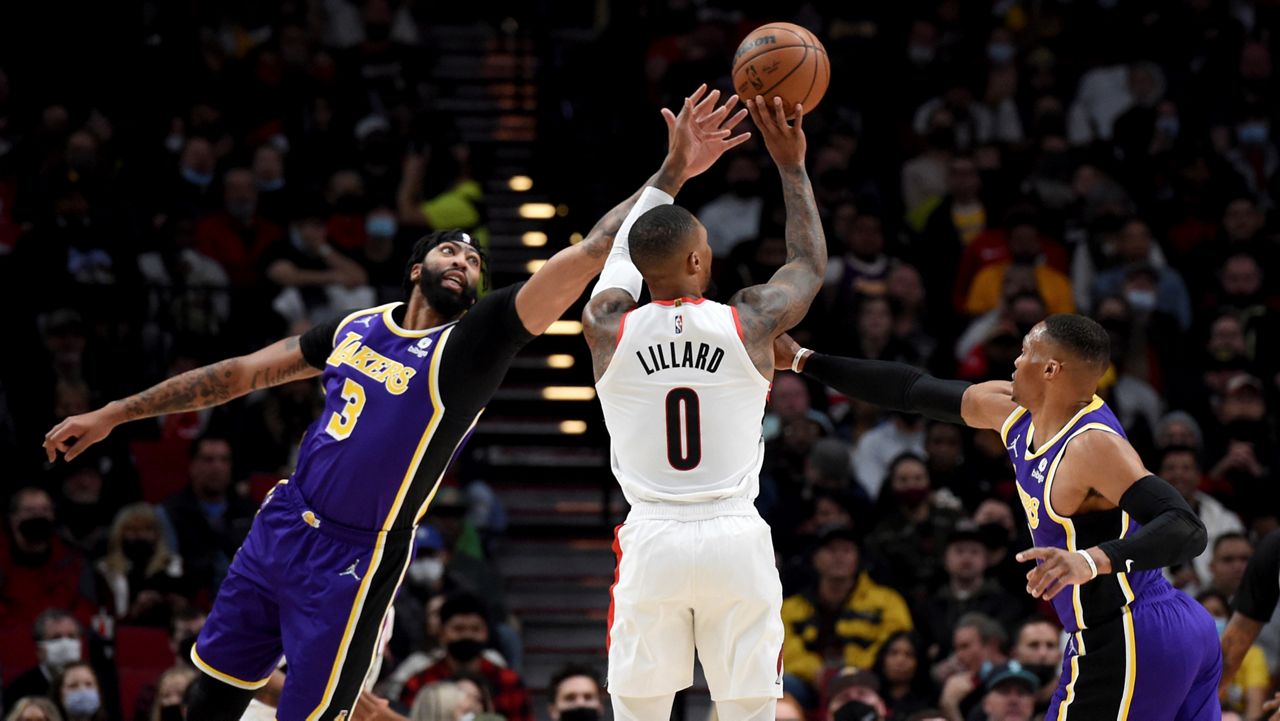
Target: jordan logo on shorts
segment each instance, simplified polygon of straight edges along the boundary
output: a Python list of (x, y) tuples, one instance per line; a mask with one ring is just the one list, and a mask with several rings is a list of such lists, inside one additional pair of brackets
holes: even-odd
[(356, 570), (359, 563), (358, 558), (357, 561), (353, 562), (347, 569), (340, 573), (340, 577), (349, 575), (357, 580), (362, 580), (360, 576), (357, 574)]

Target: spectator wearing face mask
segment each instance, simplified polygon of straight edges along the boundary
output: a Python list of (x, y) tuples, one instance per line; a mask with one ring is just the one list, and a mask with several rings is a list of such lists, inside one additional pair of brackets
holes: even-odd
[[(1149, 226), (1144, 221), (1135, 218), (1126, 222), (1119, 233), (1118, 266), (1100, 273), (1094, 282), (1092, 295), (1094, 303), (1125, 288), (1125, 297), (1130, 307), (1137, 313), (1161, 312), (1174, 318), (1182, 330), (1186, 331), (1191, 326), (1192, 312), (1190, 297), (1181, 275), (1164, 264), (1162, 255), (1158, 254)], [(1155, 277), (1154, 289), (1132, 287), (1128, 281), (1131, 270), (1141, 266), (1146, 267)]]
[(353, 258), (364, 270), (368, 277), (368, 284), (376, 294), (376, 303), (383, 304), (403, 299), (402, 285), (404, 270), (404, 257), (408, 254), (401, 236), (397, 215), (387, 206), (378, 206), (371, 210), (365, 218), (365, 243), (353, 252)]
[(144, 502), (124, 507), (117, 515), (110, 531), (107, 554), (97, 565), (99, 595), (119, 621), (132, 624), (163, 627), (168, 624), (175, 602), (180, 602), (187, 590), (183, 577), (181, 558), (174, 553), (165, 537), (161, 520), (154, 507)]
[(548, 715), (551, 721), (600, 721), (603, 713), (602, 691), (597, 673), (591, 667), (579, 664), (570, 664), (561, 668), (553, 675), (549, 684), (549, 694)]
[(154, 701), (145, 721), (180, 721), (184, 718), (183, 701), (188, 689), (197, 676), (197, 671), (191, 667), (176, 666), (163, 672), (156, 683), (157, 689)]
[(729, 159), (725, 167), (725, 181), (728, 187), (727, 191), (706, 204), (698, 212), (698, 217), (706, 229), (708, 241), (716, 258), (727, 258), (730, 252), (738, 243), (758, 237), (764, 204), (760, 187), (760, 170), (755, 160), (748, 155), (737, 155)]
[(71, 664), (81, 661), (83, 639), (81, 629), (75, 618), (62, 609), (45, 610), (36, 620), (33, 627), (38, 665), (20, 675), (3, 690), (7, 699), (15, 700), (28, 696), (45, 696), (49, 694), (52, 682), (62, 670)]
[(54, 607), (68, 612), (84, 625), (94, 613), (92, 573), (80, 555), (70, 548), (56, 535), (54, 504), (48, 493), (39, 488), (28, 487), (19, 490), (10, 498), (8, 522), (4, 534), (0, 534), (0, 577), (5, 580), (0, 586), (0, 626), (7, 629), (29, 627), (43, 610)]
[(50, 694), (61, 709), (66, 721), (106, 721), (107, 715), (104, 706), (97, 675), (86, 662), (73, 662), (65, 667), (53, 682)]
[[(1270, 685), (1269, 671), (1263, 650), (1256, 645), (1250, 645), (1234, 675), (1222, 678), (1222, 689), (1226, 690), (1222, 698), (1222, 709), (1241, 712), (1248, 719), (1262, 718), (1262, 710)], [(1231, 611), (1227, 596), (1217, 590), (1208, 590), (1197, 595), (1196, 599), (1213, 617), (1217, 625), (1219, 637), (1226, 631)]]
[(233, 168), (223, 175), (223, 210), (205, 218), (196, 227), (196, 250), (219, 263), (226, 272), (233, 288), (242, 288), (255, 285), (261, 281), (260, 263), (266, 251), (283, 238), (283, 232), (280, 227), (262, 217), (258, 212), (258, 192), (253, 172), (246, 168)]
[(478, 672), (494, 690), (493, 699), (495, 711), (510, 721), (534, 721), (529, 695), (520, 676), (514, 671), (499, 665), (482, 653), (489, 644), (490, 633), (485, 606), (477, 597), (467, 594), (458, 594), (446, 600), (441, 608), (439, 638), (444, 654), (437, 661), (405, 682), (400, 698), (402, 705), (410, 708), (420, 691), (434, 683), (450, 678), (461, 672)]

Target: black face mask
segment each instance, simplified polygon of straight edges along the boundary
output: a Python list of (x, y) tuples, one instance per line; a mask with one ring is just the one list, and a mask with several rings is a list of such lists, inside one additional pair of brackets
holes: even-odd
[(460, 639), (447, 644), (446, 649), (449, 656), (460, 663), (467, 663), (478, 657), (485, 648), (485, 644), (480, 641), (473, 639)]
[(36, 544), (48, 542), (52, 538), (54, 531), (54, 523), (51, 518), (41, 516), (25, 519), (18, 524), (18, 531), (27, 542)]
[(1010, 542), (1009, 535), (1009, 531), (1002, 525), (994, 522), (981, 524), (978, 529), (983, 545), (991, 549), (999, 548), (1006, 545)]
[(859, 701), (851, 700), (838, 708), (833, 715), (834, 721), (877, 721), (880, 717), (875, 709)]
[(600, 721), (601, 715), (598, 709), (591, 707), (576, 707), (559, 711), (559, 721)]
[(141, 539), (127, 539), (122, 541), (121, 548), (123, 554), (135, 567), (145, 565), (151, 558), (154, 553), (155, 547), (155, 543)]
[(181, 705), (173, 704), (175, 705), (166, 705), (161, 707), (159, 717), (161, 721), (183, 721), (184, 717), (183, 711)]
[(1054, 664), (1022, 664), (1022, 667), (1035, 675), (1042, 685), (1046, 685), (1051, 682), (1059, 678), (1061, 671), (1060, 665)]
[(467, 310), (476, 302), (477, 290), (474, 286), (468, 285), (460, 294), (442, 287), (444, 270), (437, 274), (430, 271), (424, 266), (420, 277), (419, 286), (432, 308), (446, 317), (452, 318)]

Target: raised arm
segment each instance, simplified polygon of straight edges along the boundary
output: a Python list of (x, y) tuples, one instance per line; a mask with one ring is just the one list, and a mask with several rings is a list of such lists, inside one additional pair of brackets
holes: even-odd
[(772, 342), (778, 335), (797, 324), (804, 316), (821, 286), (827, 263), (826, 241), (810, 182), (805, 169), (806, 142), (802, 127), (803, 107), (796, 105), (794, 122), (788, 126), (781, 98), (774, 97), (771, 108), (761, 96), (747, 102), (747, 106), (781, 175), (786, 213), (786, 232), (787, 261), (766, 284), (748, 287), (738, 292), (728, 303), (738, 308), (749, 349), (762, 342)]
[(172, 413), (196, 410), (218, 405), (258, 389), (319, 375), (321, 371), (310, 365), (304, 356), (297, 336), (292, 336), (248, 355), (231, 358), (177, 375), (139, 393), (110, 403), (92, 412), (66, 418), (47, 433), (43, 444), (49, 461), (54, 462), (60, 451), (69, 462), (91, 445), (103, 439), (117, 426), (125, 422)]
[[(627, 239), (631, 227), (642, 214), (659, 205), (671, 204), (683, 181), (673, 187), (665, 187), (657, 182), (664, 171), (660, 170), (640, 191), (615, 236), (599, 279), (583, 314), (584, 334), (591, 350), (597, 380), (607, 366), (617, 339), (617, 330), (621, 316), (636, 305), (644, 280), (632, 262)], [(683, 169), (680, 174), (686, 179), (703, 172), (728, 150), (748, 140), (750, 133), (730, 137), (732, 130), (746, 115), (745, 109), (728, 116), (739, 99), (734, 95), (718, 108), (714, 108), (720, 92), (714, 91), (703, 97), (706, 86), (702, 85), (692, 96), (686, 98), (678, 115), (665, 108), (661, 111), (668, 128), (668, 153), (662, 168), (675, 166)]]

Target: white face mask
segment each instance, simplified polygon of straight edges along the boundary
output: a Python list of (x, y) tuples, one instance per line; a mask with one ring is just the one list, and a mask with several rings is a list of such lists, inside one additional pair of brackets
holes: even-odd
[(421, 558), (415, 560), (408, 569), (409, 580), (419, 586), (433, 585), (440, 580), (444, 571), (444, 562), (438, 558)]
[(81, 660), (81, 645), (79, 639), (60, 638), (39, 642), (44, 654), (46, 665), (54, 669), (59, 670), (70, 664)]

